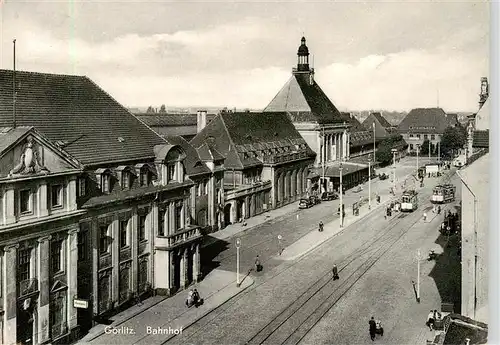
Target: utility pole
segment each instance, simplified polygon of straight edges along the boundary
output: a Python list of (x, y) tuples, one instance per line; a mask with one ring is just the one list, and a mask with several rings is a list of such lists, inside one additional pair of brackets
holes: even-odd
[(369, 203), (368, 207), (370, 211), (371, 209), (371, 157), (370, 155), (368, 162), (368, 171), (369, 175), (368, 177), (369, 199)]
[(326, 192), (326, 187), (324, 187), (325, 184), (325, 165), (326, 153), (326, 149), (325, 130), (323, 125), (322, 130), (323, 143), (322, 156), (322, 176), (321, 189), (322, 187), (321, 193), (324, 192)]
[(395, 194), (396, 178), (396, 157), (397, 149), (392, 149), (393, 159), (393, 190)]
[(438, 161), (440, 164), (440, 142), (437, 143), (438, 147)]
[(344, 211), (343, 202), (343, 186), (342, 182), (343, 168), (342, 163), (341, 161), (339, 169), (340, 175), (340, 195), (339, 199), (340, 203), (340, 228), (344, 227), (343, 226), (343, 215)]
[(420, 266), (421, 256), (420, 249), (418, 249), (417, 252), (417, 302), (420, 303)]
[(13, 42), (13, 128), (16, 128), (16, 79), (16, 39), (14, 39)]
[(376, 157), (376, 145), (375, 128), (375, 122), (372, 123), (373, 131), (373, 156), (374, 154), (373, 158), (373, 162), (375, 163)]
[(431, 161), (431, 143), (429, 140), (429, 153), (428, 151), (429, 159), (429, 164)]

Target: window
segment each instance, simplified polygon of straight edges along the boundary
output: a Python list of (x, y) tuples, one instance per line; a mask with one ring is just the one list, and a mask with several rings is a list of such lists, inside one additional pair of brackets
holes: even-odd
[(175, 163), (169, 163), (171, 164), (167, 164), (167, 183), (174, 182), (176, 181), (174, 180), (175, 174)]
[(84, 196), (86, 193), (86, 179), (83, 177), (82, 177), (78, 179), (78, 196)]
[(414, 145), (412, 144), (410, 144), (410, 150), (413, 150), (414, 149)]
[(148, 186), (150, 183), (150, 174), (148, 169), (146, 168), (142, 168), (140, 174), (140, 185), (143, 186)]
[(424, 140), (427, 140), (428, 139), (428, 135), (426, 134), (424, 134)]
[(61, 240), (57, 240), (59, 241), (55, 241), (51, 242), (51, 264), (52, 274), (54, 274), (63, 271), (62, 262), (61, 256), (62, 256), (63, 241)]
[(104, 193), (109, 193), (110, 191), (110, 181), (111, 177), (109, 173), (106, 173), (101, 175), (101, 191)]
[(119, 222), (120, 242), (120, 248), (125, 248), (127, 245), (128, 247), (128, 220), (122, 220)]
[(130, 268), (128, 267), (122, 267), (124, 266), (120, 267), (119, 282), (119, 301), (120, 303), (124, 302), (129, 299), (130, 291)]
[(433, 133), (431, 136), (431, 140), (435, 140), (435, 136)]
[(139, 241), (143, 241), (146, 240), (146, 216), (144, 215), (140, 215), (138, 218), (138, 233)]
[(166, 210), (164, 209), (158, 209), (158, 235), (163, 236), (165, 235), (165, 216)]
[(109, 244), (108, 229), (108, 225), (101, 225), (99, 228), (99, 248), (100, 254), (105, 254), (109, 252)]
[(31, 275), (30, 273), (31, 253), (31, 249), (29, 248), (27, 249), (23, 249), (19, 251), (18, 258), (18, 260), (19, 280), (22, 281), (30, 279)]
[(412, 138), (413, 138), (413, 134), (409, 134), (409, 137)]
[(419, 140), (421, 137), (421, 136), (422, 135), (418, 134), (416, 135)]
[(183, 227), (182, 220), (183, 222), (182, 215), (183, 207), (182, 203), (178, 203), (175, 207), (175, 229), (178, 230), (183, 228)]
[(131, 175), (129, 171), (122, 171), (121, 182), (122, 189), (126, 189), (125, 190), (130, 188), (130, 179)]
[(87, 260), (88, 250), (88, 231), (84, 231), (82, 232), (78, 232), (78, 261), (85, 261)]
[(63, 189), (62, 185), (52, 185), (51, 188), (51, 207), (53, 208), (62, 207), (63, 199), (62, 195)]
[(148, 261), (144, 259), (142, 259), (139, 263), (138, 283), (140, 292), (144, 291), (146, 288), (148, 281)]
[(32, 212), (31, 191), (29, 190), (21, 190), (19, 193), (20, 208), (20, 212), (23, 213), (28, 213)]

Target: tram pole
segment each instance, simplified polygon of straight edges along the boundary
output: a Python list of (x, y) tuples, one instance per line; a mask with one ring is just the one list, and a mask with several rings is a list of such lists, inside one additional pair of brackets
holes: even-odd
[(339, 210), (340, 216), (340, 228), (344, 227), (343, 226), (343, 215), (344, 211), (343, 202), (343, 187), (342, 178), (343, 172), (342, 174), (343, 169), (342, 162), (340, 162), (339, 172), (340, 174), (340, 199), (339, 197), (340, 205), (340, 212)]
[(368, 167), (368, 174), (369, 172), (368, 180), (369, 196), (368, 195), (369, 201), (368, 209), (371, 210), (371, 155), (369, 156)]
[(421, 256), (420, 249), (418, 249), (417, 252), (417, 302), (420, 303), (420, 266)]
[(241, 245), (241, 241), (238, 237), (236, 240), (236, 262), (237, 268), (236, 266), (237, 271), (236, 276), (236, 281), (237, 287), (240, 287), (241, 284), (240, 279), (240, 255), (239, 250)]

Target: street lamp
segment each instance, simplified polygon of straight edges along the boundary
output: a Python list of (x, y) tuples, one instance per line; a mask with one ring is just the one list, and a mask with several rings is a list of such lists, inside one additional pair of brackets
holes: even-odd
[(418, 249), (417, 252), (417, 297), (417, 302), (420, 303), (420, 266), (421, 256), (420, 249)]
[(368, 170), (369, 175), (368, 179), (369, 197), (369, 203), (368, 207), (370, 211), (371, 209), (371, 155), (369, 156), (368, 165)]
[(375, 122), (372, 123), (373, 131), (373, 156), (374, 154), (373, 158), (373, 162), (375, 163), (376, 155), (376, 145), (375, 128)]
[(282, 236), (280, 233), (277, 237), (278, 241), (278, 255), (281, 255), (282, 251), (281, 240), (282, 240)]
[(241, 245), (241, 241), (238, 237), (235, 244), (237, 252), (236, 250), (237, 271), (237, 277), (236, 284), (237, 282), (237, 287), (240, 287), (241, 284), (240, 279), (240, 263), (239, 250)]
[(343, 189), (342, 178), (343, 172), (342, 174), (343, 168), (342, 162), (340, 162), (339, 172), (340, 174), (340, 199), (339, 197), (340, 205), (340, 228), (344, 227), (343, 226), (343, 215), (344, 211), (343, 204)]
[(417, 175), (418, 177), (419, 161), (419, 152), (420, 144), (416, 144), (417, 160)]

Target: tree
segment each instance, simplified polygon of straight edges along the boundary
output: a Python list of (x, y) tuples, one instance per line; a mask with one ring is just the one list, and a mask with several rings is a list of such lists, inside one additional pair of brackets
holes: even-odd
[(429, 151), (429, 145), (430, 143), (428, 139), (425, 139), (422, 144), (420, 148), (420, 152), (418, 152), (422, 155), (428, 155)]
[(375, 155), (377, 161), (383, 166), (391, 163), (393, 158), (392, 150), (393, 148), (398, 149), (404, 149), (408, 146), (404, 141), (401, 135), (393, 135), (381, 141), (378, 146)]
[(446, 128), (443, 134), (441, 139), (440, 146), (441, 154), (445, 157), (450, 158), (454, 156), (455, 151), (463, 148), (466, 143), (467, 138), (467, 134), (466, 129), (461, 126), (456, 126), (454, 127), (450, 127)]
[(166, 107), (163, 103), (160, 108), (159, 113), (166, 113)]
[(146, 113), (154, 113), (155, 112), (152, 106), (149, 106), (147, 109)]

